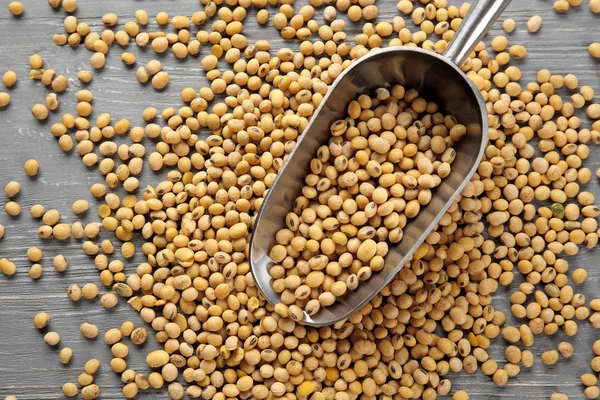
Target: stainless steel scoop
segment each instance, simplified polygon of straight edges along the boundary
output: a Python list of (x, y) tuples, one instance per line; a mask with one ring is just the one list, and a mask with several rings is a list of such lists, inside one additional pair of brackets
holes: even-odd
[(466, 126), (468, 133), (454, 146), (457, 154), (450, 174), (434, 192), (432, 202), (422, 209), (418, 217), (407, 222), (401, 242), (390, 246), (383, 269), (364, 282), (353, 292), (349, 292), (332, 306), (323, 308), (312, 317), (305, 313), (303, 323), (314, 326), (326, 326), (347, 318), (360, 309), (391, 281), (412, 256), (473, 176), (483, 155), (488, 139), (488, 119), (485, 103), (477, 88), (459, 68), (510, 2), (510, 0), (479, 0), (474, 3), (443, 56), (418, 48), (394, 47), (377, 50), (366, 55), (346, 69), (335, 81), (279, 173), (258, 214), (250, 245), (251, 270), (257, 285), (268, 301), (274, 304), (280, 302), (280, 295), (272, 289), (268, 268), (274, 263), (269, 257), (269, 250), (275, 243), (275, 234), (285, 226), (285, 216), (293, 207), (293, 203), (301, 191), (310, 161), (315, 155), (319, 147), (327, 142), (330, 137), (329, 127), (336, 120), (345, 118), (348, 104), (360, 94), (372, 92), (375, 88), (397, 84), (416, 89), (423, 98), (437, 102), (445, 113), (454, 115), (460, 123)]

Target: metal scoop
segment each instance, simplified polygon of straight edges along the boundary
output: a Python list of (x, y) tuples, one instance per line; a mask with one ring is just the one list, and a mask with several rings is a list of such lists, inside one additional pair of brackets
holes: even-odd
[(346, 117), (348, 104), (360, 94), (373, 92), (376, 88), (397, 84), (416, 89), (423, 98), (438, 102), (441, 110), (456, 117), (467, 129), (467, 133), (455, 146), (456, 156), (451, 173), (434, 192), (431, 202), (421, 210), (417, 218), (408, 221), (401, 242), (390, 245), (384, 268), (359, 285), (355, 291), (347, 293), (331, 306), (322, 308), (316, 315), (310, 316), (305, 313), (302, 323), (314, 326), (329, 325), (349, 317), (363, 307), (389, 283), (410, 259), (476, 172), (488, 140), (488, 118), (485, 102), (474, 84), (459, 68), (510, 2), (510, 0), (479, 0), (474, 3), (443, 56), (419, 48), (393, 47), (373, 51), (354, 63), (337, 78), (277, 176), (257, 216), (250, 245), (251, 270), (256, 284), (269, 302), (276, 304), (280, 302), (280, 295), (272, 289), (268, 268), (275, 263), (269, 258), (269, 251), (275, 244), (275, 234), (285, 226), (285, 218), (303, 187), (309, 164), (320, 146), (327, 143), (331, 135), (329, 129), (332, 122)]

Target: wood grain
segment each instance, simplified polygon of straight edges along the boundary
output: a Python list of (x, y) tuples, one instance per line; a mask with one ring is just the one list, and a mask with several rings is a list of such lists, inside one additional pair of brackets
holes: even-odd
[[(84, 168), (77, 155), (62, 153), (49, 130), (51, 123), (58, 120), (59, 114), (53, 114), (47, 123), (37, 123), (28, 111), (33, 104), (43, 102), (47, 90), (39, 83), (28, 79), (28, 56), (37, 52), (43, 56), (46, 66), (69, 77), (69, 89), (61, 98), (60, 112), (74, 112), (75, 101), (73, 93), (83, 86), (76, 80), (76, 71), (89, 68), (89, 52), (83, 48), (55, 47), (50, 35), (62, 32), (64, 13), (52, 10), (43, 0), (23, 0), (26, 11), (21, 19), (12, 18), (3, 4), (0, 10), (0, 73), (12, 69), (20, 75), (16, 88), (10, 91), (12, 102), (9, 108), (0, 111), (0, 186), (16, 178), (22, 183), (22, 194), (17, 198), (24, 211), (19, 218), (11, 218), (1, 211), (0, 222), (6, 226), (6, 236), (0, 243), (0, 256), (13, 259), (18, 265), (18, 274), (11, 278), (0, 276), (0, 399), (10, 394), (22, 399), (61, 399), (61, 385), (67, 381), (75, 381), (86, 360), (94, 357), (102, 360), (103, 366), (97, 380), (101, 387), (103, 399), (121, 398), (119, 378), (109, 370), (110, 351), (101, 339), (90, 341), (80, 336), (79, 325), (86, 321), (98, 324), (102, 333), (127, 319), (142, 324), (137, 314), (122, 302), (115, 312), (103, 311), (97, 302), (82, 301), (75, 305), (66, 298), (66, 287), (72, 283), (99, 282), (93, 260), (84, 255), (77, 240), (64, 243), (43, 242), (35, 235), (39, 224), (28, 215), (29, 206), (36, 203), (60, 210), (66, 221), (75, 221), (69, 207), (75, 199), (85, 198), (94, 205), (85, 220), (96, 221), (96, 203), (89, 194), (88, 186), (103, 179), (96, 170)], [(540, 68), (549, 68), (554, 73), (575, 73), (582, 83), (600, 90), (600, 65), (587, 54), (587, 45), (600, 39), (600, 18), (592, 15), (584, 4), (565, 15), (554, 14), (551, 0), (514, 0), (504, 16), (517, 20), (518, 30), (509, 36), (510, 44), (524, 44), (528, 49), (527, 59), (516, 63), (523, 71), (523, 83), (529, 82)], [(199, 88), (206, 84), (197, 56), (178, 62), (171, 54), (158, 57), (172, 77), (168, 88), (160, 93), (137, 82), (134, 69), (125, 68), (119, 60), (122, 49), (113, 46), (105, 70), (96, 74), (90, 87), (94, 94), (94, 115), (108, 111), (116, 118), (129, 118), (133, 124), (142, 124), (141, 113), (147, 105), (160, 109), (181, 106), (179, 91), (185, 87)], [(578, 376), (589, 371), (592, 344), (600, 335), (584, 321), (580, 326), (580, 333), (574, 341), (576, 353), (572, 359), (562, 360), (554, 367), (546, 368), (540, 364), (539, 355), (565, 339), (559, 334), (551, 338), (539, 337), (533, 350), (537, 357), (534, 369), (524, 371), (505, 388), (498, 388), (483, 374), (452, 376), (454, 387), (468, 391), (473, 399), (547, 399), (555, 391), (565, 392), (573, 399), (584, 398)], [(77, 18), (90, 24), (93, 31), (102, 31), (100, 19), (105, 12), (117, 12), (122, 23), (132, 19), (136, 9), (144, 8), (152, 15), (165, 10), (171, 15), (190, 15), (200, 7), (197, 0), (164, 1), (80, 0)], [(58, 331), (62, 338), (61, 346), (71, 346), (75, 354), (70, 366), (60, 365), (57, 351), (43, 344), (43, 334), (33, 328), (32, 317), (42, 309), (51, 315), (50, 329)], [(582, 288), (589, 300), (598, 294), (600, 280), (600, 252), (596, 248), (570, 259), (571, 265), (588, 269), (590, 278)], [(251, 40), (270, 39), (275, 49), (283, 46), (296, 48), (298, 43), (284, 43), (273, 28), (258, 27), (252, 10), (243, 31)], [(30, 245), (44, 248), (44, 277), (33, 283), (27, 275), (29, 264), (24, 254)], [(151, 340), (141, 352), (130, 346), (129, 367), (141, 372), (146, 372), (143, 354), (157, 344)], [(22, 168), (27, 158), (37, 158), (41, 164), (40, 176), (35, 179), (26, 178)], [(380, 20), (390, 20), (398, 14), (393, 0), (379, 0)], [(70, 264), (68, 272), (60, 275), (52, 269), (52, 256), (64, 253)], [(529, 34), (526, 30), (526, 20), (536, 14), (543, 16), (544, 26), (538, 34)], [(156, 57), (152, 51), (130, 46), (128, 50), (135, 53), (140, 64)], [(500, 290), (493, 305), (509, 313), (508, 290)], [(600, 154), (595, 147), (586, 165), (594, 171), (600, 166)], [(503, 360), (503, 342), (497, 338), (490, 354), (498, 360)], [(141, 182), (145, 184), (159, 182), (159, 176), (147, 172)], [(139, 398), (168, 398), (165, 392), (146, 393)], [(598, 183), (595, 178), (586, 188), (600, 196)], [(354, 24), (348, 31), (350, 38), (361, 29)], [(141, 259), (137, 257), (127, 268), (131, 272)], [(496, 23), (493, 34), (501, 34), (500, 23)], [(207, 54), (209, 49), (203, 46), (202, 53)], [(1, 198), (0, 207), (4, 206), (6, 199)]]

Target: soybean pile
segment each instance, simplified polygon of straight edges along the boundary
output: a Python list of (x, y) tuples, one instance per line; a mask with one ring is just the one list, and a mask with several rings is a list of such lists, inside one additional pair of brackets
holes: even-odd
[[(527, 83), (513, 61), (527, 57), (527, 49), (511, 39), (517, 23), (508, 15), (501, 25), (507, 34), (484, 39), (461, 67), (482, 93), (489, 116), (489, 142), (477, 173), (414, 256), (389, 285), (355, 315), (330, 327), (312, 328), (294, 318), (296, 304), (270, 305), (260, 294), (251, 275), (248, 260), (248, 244), (257, 213), (280, 168), (326, 94), (329, 86), (350, 64), (375, 48), (410, 45), (442, 54), (470, 8), (468, 4), (453, 5), (444, 0), (398, 1), (395, 15), (380, 15), (374, 0), (310, 0), (306, 5), (289, 0), (202, 0), (192, 15), (149, 14), (141, 9), (129, 18), (110, 13), (91, 24), (75, 0), (47, 1), (64, 19), (63, 29), (52, 37), (54, 44), (89, 52), (89, 70), (77, 67), (62, 75), (37, 54), (30, 54), (28, 78), (3, 70), (0, 112), (13, 107), (10, 94), (27, 78), (48, 89), (46, 96), (31, 107), (32, 118), (51, 123), (40, 125), (64, 152), (77, 155), (95, 177), (89, 191), (96, 203), (82, 199), (73, 203), (71, 213), (83, 217), (96, 211), (99, 223), (65, 222), (67, 210), (47, 209), (41, 192), (38, 203), (22, 211), (19, 201), (21, 186), (16, 177), (7, 179), (5, 213), (16, 219), (24, 211), (40, 222), (37, 234), (49, 247), (60, 240), (79, 245), (94, 265), (100, 281), (70, 284), (65, 294), (72, 302), (98, 301), (106, 311), (129, 305), (147, 325), (125, 321), (118, 328), (81, 321), (80, 333), (89, 340), (105, 340), (112, 358), (109, 366), (123, 383), (123, 398), (151, 397), (164, 390), (173, 398), (232, 399), (339, 400), (469, 398), (467, 392), (453, 388), (449, 375), (481, 372), (501, 387), (536, 362), (551, 366), (573, 355), (573, 343), (583, 323), (600, 329), (600, 299), (586, 299), (578, 288), (587, 280), (587, 270), (570, 264), (567, 258), (598, 246), (600, 207), (586, 186), (597, 178), (585, 162), (600, 140), (600, 105), (594, 102), (595, 88), (581, 84), (576, 76), (540, 69), (535, 80)], [(348, 162), (366, 172), (370, 161), (386, 158), (395, 184), (372, 184), (371, 199), (388, 199), (402, 187), (394, 212), (406, 212), (418, 176), (400, 177), (395, 166), (443, 178), (443, 158), (458, 122), (436, 116), (437, 108), (409, 88), (390, 87), (362, 95), (376, 100), (373, 110), (363, 96), (359, 114), (332, 127), (331, 134), (355, 118), (369, 128), (352, 133), (370, 145), (371, 152), (348, 154)], [(94, 104), (94, 76), (107, 66), (109, 52), (119, 52), (124, 75), (148, 87), (142, 125), (134, 125), (127, 115), (110, 115)], [(182, 89), (179, 103), (158, 111), (151, 100), (169, 88), (170, 76), (158, 58), (165, 53), (200, 68), (210, 85)], [(431, 148), (406, 145), (403, 151), (408, 166), (401, 166), (380, 127), (389, 123), (375, 107), (390, 95), (396, 99), (395, 117), (407, 112), (416, 135), (414, 144), (428, 142)], [(54, 328), (52, 303), (30, 317), (46, 343), (57, 350), (57, 363), (70, 364), (74, 352)], [(94, 379), (105, 366), (91, 358), (72, 382), (63, 382), (64, 396), (97, 399), (103, 390)], [(52, 258), (53, 271), (44, 271), (44, 245), (27, 250), (30, 279), (43, 279), (43, 273), (65, 273), (70, 263), (63, 254)], [(250, 41), (244, 34), (244, 23), (250, 19), (274, 28), (290, 46), (274, 50), (268, 40)], [(600, 343), (595, 343), (590, 371), (580, 378), (585, 398), (599, 398)], [(142, 346), (150, 337), (162, 347), (146, 354), (147, 371), (136, 371), (127, 363), (131, 345)], [(598, 1), (563, 0), (554, 2), (555, 12), (600, 12)], [(287, 254), (296, 254), (291, 240), (311, 241), (320, 233), (315, 228), (281, 236)], [(541, 334), (566, 338), (536, 359), (534, 345)], [(146, 169), (162, 173), (167, 179), (144, 188), (139, 175)], [(14, 0), (7, 8), (14, 17), (25, 20), (36, 13)], [(494, 307), (495, 294), (509, 293), (512, 316)], [(29, 178), (44, 172), (44, 164), (30, 158), (22, 167)], [(23, 267), (7, 258), (0, 258), (0, 271), (9, 277)], [(157, 58), (142, 64), (127, 48), (139, 47)], [(526, 26), (532, 35), (545, 29), (541, 18), (533, 15)], [(74, 113), (62, 112), (61, 100), (74, 94), (77, 102)], [(370, 244), (366, 274), (378, 269)], [(399, 239), (397, 215), (385, 239)], [(360, 199), (349, 205), (364, 215), (369, 202)], [(598, 43), (584, 43), (591, 57), (598, 57)], [(410, 206), (409, 215), (428, 197), (425, 192)], [(358, 226), (343, 233), (349, 242), (361, 231)], [(348, 24), (361, 26), (361, 33), (350, 36), (346, 32)], [(426, 140), (430, 129), (449, 141)], [(348, 193), (358, 193), (358, 182), (347, 180)], [(324, 274), (323, 283), (335, 280), (333, 267)], [(312, 176), (303, 195), (314, 193)], [(556, 392), (551, 400), (568, 399), (565, 394)], [(439, 181), (423, 178), (422, 188)], [(0, 225), (0, 238), (12, 235)], [(424, 156), (431, 149), (441, 160)], [(145, 262), (130, 265), (142, 253)], [(333, 206), (330, 216), (343, 217)]]
[(305, 312), (311, 316), (358, 288), (359, 284), (369, 279), (373, 273), (382, 270), (390, 243), (399, 243), (404, 235), (403, 230), (409, 219), (417, 218), (422, 207), (430, 203), (436, 188), (451, 172), (451, 166), (457, 155), (452, 146), (466, 134), (466, 128), (451, 115), (444, 115), (437, 104), (420, 97), (418, 91), (413, 89), (406, 90), (402, 85), (395, 85), (390, 88), (378, 88), (372, 98), (364, 93), (348, 105), (347, 118), (334, 121), (330, 127), (331, 137), (326, 145), (321, 146), (310, 162), (310, 173), (304, 178), (305, 184), (285, 220), (286, 227), (275, 233), (275, 244), (270, 250), (269, 256), (276, 264), (269, 267), (273, 289), (282, 296), (277, 314), (289, 315), (295, 321), (302, 321)]

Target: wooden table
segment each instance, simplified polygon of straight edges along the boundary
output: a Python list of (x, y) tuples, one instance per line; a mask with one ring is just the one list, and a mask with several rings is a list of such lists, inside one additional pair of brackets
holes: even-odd
[[(49, 130), (61, 113), (75, 112), (74, 92), (83, 86), (76, 78), (77, 70), (90, 68), (88, 50), (54, 46), (51, 34), (62, 33), (64, 13), (51, 10), (44, 0), (23, 0), (26, 11), (22, 18), (14, 19), (6, 10), (6, 1), (0, 8), (0, 74), (10, 69), (18, 72), (19, 80), (15, 89), (10, 91), (12, 102), (9, 108), (0, 111), (0, 186), (15, 178), (21, 182), (22, 192), (18, 199), (22, 209), (21, 217), (12, 218), (1, 211), (0, 222), (6, 226), (6, 236), (0, 243), (0, 256), (12, 259), (18, 265), (18, 273), (12, 279), (0, 275), (0, 399), (12, 394), (21, 399), (60, 399), (63, 382), (75, 381), (86, 361), (91, 358), (101, 359), (103, 366), (96, 380), (101, 387), (103, 399), (121, 398), (121, 381), (109, 368), (110, 352), (101, 337), (96, 340), (84, 339), (79, 332), (79, 325), (86, 321), (98, 324), (102, 333), (128, 319), (143, 325), (136, 313), (122, 301), (115, 312), (104, 311), (97, 301), (82, 300), (76, 305), (66, 298), (68, 284), (100, 283), (92, 259), (85, 256), (76, 240), (63, 243), (52, 241), (44, 242), (35, 235), (40, 223), (29, 215), (29, 207), (36, 203), (59, 210), (68, 223), (76, 220), (70, 209), (72, 202), (83, 197), (93, 204), (85, 221), (97, 222), (96, 212), (97, 204), (89, 193), (90, 184), (103, 181), (98, 171), (84, 167), (76, 154), (63, 154)], [(522, 69), (524, 84), (534, 79), (539, 68), (549, 68), (555, 74), (575, 73), (582, 85), (590, 85), (600, 92), (600, 64), (589, 56), (587, 48), (592, 41), (600, 41), (600, 17), (591, 15), (586, 4), (563, 15), (555, 14), (550, 0), (514, 0), (504, 16), (517, 20), (518, 30), (508, 36), (511, 44), (524, 44), (529, 50), (525, 61), (513, 63)], [(138, 83), (134, 69), (125, 68), (119, 60), (122, 49), (114, 46), (103, 71), (95, 74), (90, 88), (94, 94), (94, 113), (109, 112), (117, 119), (128, 118), (135, 125), (142, 125), (141, 112), (148, 105), (160, 109), (170, 106), (180, 107), (179, 91), (185, 87), (199, 88), (207, 84), (196, 57), (179, 62), (171, 54), (158, 57), (171, 77), (167, 90), (159, 93)], [(553, 348), (564, 339), (559, 333), (552, 338), (538, 337), (534, 348), (537, 363), (532, 370), (524, 371), (505, 388), (499, 388), (481, 373), (471, 376), (464, 374), (451, 378), (455, 388), (467, 390), (473, 399), (547, 399), (555, 391), (565, 392), (573, 399), (583, 399), (579, 376), (590, 371), (591, 345), (600, 335), (586, 322), (581, 322), (580, 331), (574, 342), (576, 353), (572, 360), (561, 359), (555, 367), (542, 367), (539, 357), (543, 351)], [(93, 31), (102, 31), (101, 15), (112, 11), (119, 16), (121, 24), (133, 18), (136, 9), (145, 8), (151, 16), (166, 9), (170, 15), (190, 15), (198, 9), (198, 0), (164, 1), (80, 0), (77, 15), (80, 21), (89, 23)], [(37, 122), (28, 111), (34, 103), (43, 103), (47, 90), (40, 82), (28, 80), (28, 57), (34, 53), (42, 54), (46, 66), (69, 77), (69, 89), (60, 99), (60, 109), (44, 123)], [(58, 362), (58, 351), (44, 344), (43, 335), (32, 326), (32, 319), (38, 311), (47, 311), (51, 317), (50, 329), (58, 331), (62, 338), (61, 346), (73, 347), (74, 357), (68, 368)], [(590, 276), (583, 290), (589, 300), (600, 293), (600, 251), (582, 251), (570, 265), (587, 268)], [(252, 14), (245, 25), (244, 33), (253, 40), (269, 39), (277, 46), (295, 47), (298, 43), (284, 43), (273, 28), (258, 27)], [(32, 281), (27, 274), (29, 266), (25, 253), (30, 246), (40, 246), (44, 251), (44, 276), (38, 281)], [(152, 339), (141, 351), (130, 344), (129, 368), (146, 373), (144, 354), (157, 346)], [(379, 0), (380, 20), (389, 20), (398, 14), (393, 0)], [(31, 180), (23, 172), (23, 163), (30, 158), (36, 158), (41, 162), (40, 175)], [(544, 26), (537, 35), (526, 31), (526, 20), (536, 14), (543, 16)], [(52, 269), (52, 257), (63, 253), (69, 261), (69, 270), (62, 275)], [(151, 50), (140, 51), (135, 45), (128, 49), (136, 54), (140, 65), (156, 57)], [(510, 314), (506, 290), (500, 289), (493, 304)], [(504, 360), (502, 339), (496, 339), (490, 353), (498, 360)], [(600, 155), (594, 147), (586, 165), (593, 170), (599, 167)], [(141, 184), (155, 184), (161, 179), (153, 173), (145, 173)], [(168, 398), (165, 391), (146, 393), (139, 398)], [(600, 196), (596, 178), (587, 188)], [(141, 258), (127, 264), (127, 272), (131, 273)], [(501, 34), (499, 22), (492, 33)], [(8, 201), (2, 196), (0, 207)], [(358, 28), (354, 27), (348, 33), (356, 33)]]

